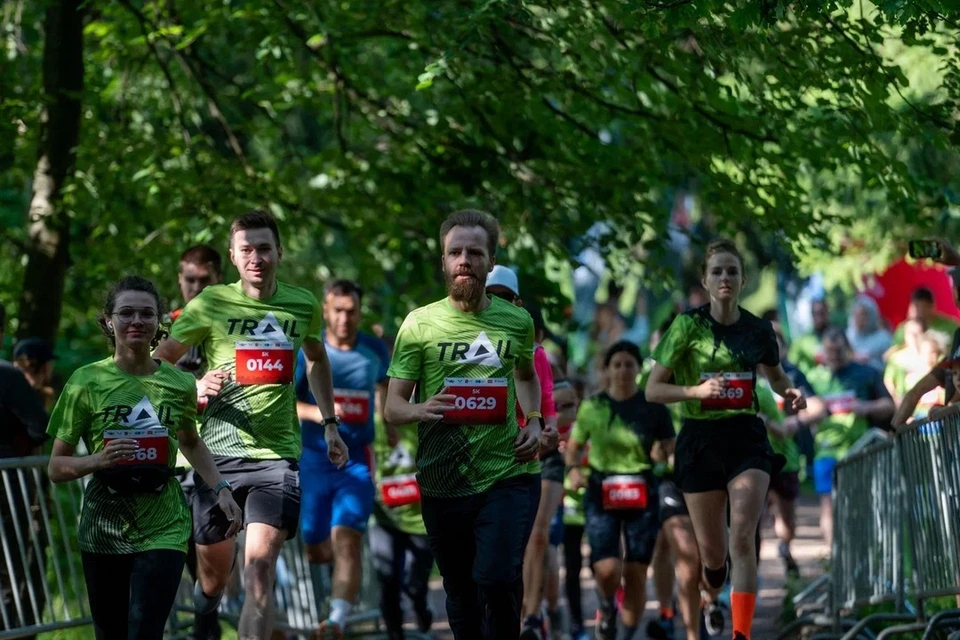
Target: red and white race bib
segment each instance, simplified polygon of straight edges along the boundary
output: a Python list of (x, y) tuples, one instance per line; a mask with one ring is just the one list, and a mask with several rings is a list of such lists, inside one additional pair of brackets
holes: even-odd
[(343, 422), (361, 424), (367, 424), (370, 416), (370, 393), (363, 391), (334, 389), (334, 402), (340, 406), (341, 415), (339, 416)]
[(266, 384), (285, 384), (292, 383), (294, 375), (294, 352), (293, 343), (287, 342), (253, 341), (235, 343), (236, 377), (237, 383), (241, 385)]
[(446, 412), (444, 418), (446, 422), (454, 424), (483, 424), (496, 425), (505, 424), (507, 416), (507, 405), (508, 387), (506, 378), (471, 379), (463, 378), (446, 378), (444, 393), (455, 395), (455, 409)]
[(852, 413), (857, 400), (855, 393), (850, 391), (824, 395), (822, 399), (831, 415), (843, 415)]
[(104, 430), (103, 435), (104, 447), (113, 440), (124, 439), (136, 440), (139, 448), (134, 459), (120, 461), (118, 465), (148, 465), (167, 466), (169, 453), (169, 436), (167, 428), (156, 427), (145, 429), (130, 429)]
[[(701, 408), (705, 410), (741, 410), (751, 408), (753, 402), (754, 376), (749, 372), (741, 372), (737, 373), (724, 373), (723, 375), (726, 385), (723, 391), (724, 395), (720, 397), (705, 399), (701, 400)], [(702, 373), (700, 378), (701, 383), (715, 377), (718, 373)]]
[(602, 481), (603, 506), (605, 510), (638, 509), (646, 509), (648, 502), (648, 487), (643, 477), (635, 475), (617, 475), (608, 477)]
[(380, 483), (381, 487), (381, 496), (383, 504), (389, 508), (393, 508), (412, 504), (419, 503), (421, 498), (419, 487), (415, 474), (407, 474), (403, 475), (391, 476), (382, 478)]

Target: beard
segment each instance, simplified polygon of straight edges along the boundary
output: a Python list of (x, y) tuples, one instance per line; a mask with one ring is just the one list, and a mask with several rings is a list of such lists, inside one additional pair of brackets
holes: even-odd
[(444, 276), (448, 294), (451, 299), (461, 302), (475, 302), (480, 300), (484, 294), (485, 290), (485, 278), (481, 279), (476, 273), (470, 273), (474, 278), (459, 282), (455, 280), (456, 275), (464, 275), (464, 271), (457, 274), (451, 274), (444, 271)]

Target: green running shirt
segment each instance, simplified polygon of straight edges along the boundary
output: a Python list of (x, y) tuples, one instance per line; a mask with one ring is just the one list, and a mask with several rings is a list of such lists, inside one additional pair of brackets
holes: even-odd
[(220, 369), (230, 372), (231, 376), (217, 396), (210, 399), (202, 415), (201, 436), (213, 455), (250, 459), (299, 459), (301, 454), (301, 433), (296, 411), (296, 399), (293, 381), (297, 353), (304, 341), (310, 338), (322, 343), (322, 310), (315, 296), (307, 290), (278, 282), (275, 294), (264, 301), (246, 296), (238, 283), (208, 286), (187, 305), (171, 329), (171, 337), (183, 344), (200, 347), (209, 369)]
[(416, 462), (421, 493), (431, 497), (457, 497), (482, 493), (497, 482), (522, 474), (539, 472), (540, 460), (519, 464), (514, 460), (514, 446), (519, 430), (517, 418), (514, 373), (517, 367), (533, 367), (534, 332), (532, 319), (526, 311), (494, 296), (489, 306), (479, 313), (466, 313), (455, 309), (447, 299), (416, 309), (406, 317), (399, 331), (388, 376), (417, 382), (416, 402), (421, 402), (447, 388), (460, 395), (456, 423), (449, 413), (445, 421), (418, 424), (419, 445)]
[[(52, 413), (48, 427), (49, 435), (75, 446), (82, 439), (90, 453), (102, 451), (105, 430), (167, 429), (167, 465), (174, 468), (178, 449), (176, 431), (195, 430), (196, 402), (196, 382), (193, 376), (165, 363), (151, 376), (135, 376), (119, 370), (112, 357), (77, 369), (68, 381)], [(79, 548), (84, 552), (110, 554), (128, 554), (160, 549), (186, 552), (191, 529), (191, 515), (178, 481), (172, 476), (160, 494), (115, 495), (94, 475), (85, 488), (78, 532)]]
[(673, 371), (674, 383), (681, 386), (696, 386), (718, 373), (723, 372), (727, 380), (727, 397), (707, 400), (693, 400), (682, 403), (682, 414), (685, 419), (709, 420), (726, 418), (743, 414), (756, 414), (759, 408), (755, 392), (757, 380), (757, 367), (761, 364), (773, 367), (779, 364), (778, 347), (772, 325), (741, 308), (739, 320), (731, 325), (721, 325), (709, 313), (709, 304), (680, 315), (674, 320), (654, 352), (654, 360)]

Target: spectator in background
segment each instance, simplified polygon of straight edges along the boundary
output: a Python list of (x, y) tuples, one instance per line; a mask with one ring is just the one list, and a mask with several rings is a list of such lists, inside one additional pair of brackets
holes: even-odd
[[(957, 389), (948, 370), (941, 367), (934, 367), (930, 372), (918, 381), (904, 396), (892, 420), (893, 426), (899, 426), (904, 424), (910, 419), (921, 399), (929, 392), (939, 387), (943, 387), (945, 391), (945, 397), (948, 401), (953, 397)], [(941, 255), (935, 260), (942, 264), (955, 267), (960, 266), (960, 254), (946, 240), (938, 240), (941, 247)], [(953, 289), (954, 304), (960, 308), (960, 270), (955, 268), (950, 271)], [(954, 361), (960, 354), (960, 328), (953, 333), (953, 343), (947, 356), (947, 360)]]
[(891, 335), (883, 326), (878, 307), (873, 299), (865, 295), (858, 295), (854, 301), (848, 322), (847, 335), (853, 354), (853, 360), (865, 364), (880, 372), (884, 369), (883, 356), (891, 344)]
[(951, 336), (958, 327), (957, 322), (951, 318), (942, 315), (936, 312), (934, 295), (929, 288), (922, 286), (915, 289), (911, 296), (907, 314), (907, 319), (898, 326), (892, 338), (893, 344), (898, 346), (904, 344), (906, 325), (909, 320), (918, 319), (924, 323), (927, 329), (932, 329)]
[[(4, 476), (14, 497), (12, 504), (7, 498), (0, 501), (0, 532), (7, 546), (13, 550), (8, 561), (0, 557), (0, 597), (8, 617), (6, 626), (0, 621), (0, 629), (9, 630), (37, 624), (45, 603), (42, 586), (43, 576), (41, 559), (32, 543), (25, 546), (25, 555), (17, 552), (17, 532), (27, 535), (30, 530), (37, 531), (41, 554), (45, 553), (48, 542), (41, 526), (38, 486), (28, 480), (26, 486), (21, 486), (18, 474), (8, 473)], [(0, 360), (0, 451), (0, 458), (13, 458), (38, 454), (47, 437), (45, 432), (48, 417), (40, 398), (22, 372), (7, 361)], [(3, 343), (6, 313), (4, 307), (0, 303), (0, 344)], [(33, 608), (29, 594), (31, 586), (37, 599), (37, 609)], [(15, 605), (17, 598), (22, 605), (22, 618)]]
[(831, 493), (833, 484), (833, 471), (838, 460), (843, 458), (854, 444), (872, 427), (883, 427), (894, 413), (894, 403), (883, 383), (881, 373), (872, 367), (852, 360), (852, 347), (845, 333), (839, 328), (831, 327), (822, 335), (826, 364), (807, 373), (808, 383), (823, 401), (824, 408), (820, 413), (809, 418), (810, 424), (816, 426), (814, 472), (814, 484), (821, 501), (821, 529), (828, 546), (832, 541), (833, 526)]
[(908, 386), (906, 382), (906, 377), (918, 369), (923, 369), (924, 373), (930, 369), (921, 362), (920, 349), (920, 343), (927, 329), (926, 322), (919, 318), (909, 318), (901, 324), (904, 340), (900, 346), (895, 345), (888, 351), (884, 373), (884, 382), (894, 399), (898, 402), (912, 385)]
[(823, 334), (830, 324), (830, 312), (826, 300), (820, 299), (812, 301), (811, 308), (812, 332), (798, 337), (793, 341), (789, 353), (789, 360), (802, 371), (809, 372), (814, 367), (824, 362), (821, 343)]
[[(940, 339), (938, 332), (931, 331), (926, 333), (920, 342), (920, 359), (921, 367), (906, 377), (906, 385), (909, 389), (920, 380), (930, 369), (935, 368), (942, 359), (945, 352), (945, 342)], [(917, 420), (925, 418), (933, 408), (945, 404), (945, 394), (943, 388), (936, 388), (923, 395), (918, 403), (912, 419)]]
[(23, 374), (30, 385), (36, 392), (47, 411), (51, 410), (56, 399), (52, 385), (55, 355), (53, 350), (47, 341), (37, 338), (27, 338), (17, 343), (13, 352), (14, 364)]

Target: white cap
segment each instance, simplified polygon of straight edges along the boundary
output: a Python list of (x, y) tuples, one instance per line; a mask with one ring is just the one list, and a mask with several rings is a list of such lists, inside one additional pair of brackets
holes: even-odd
[(513, 270), (501, 265), (495, 265), (493, 269), (488, 275), (485, 286), (488, 288), (492, 286), (497, 285), (504, 287), (510, 290), (514, 295), (519, 296), (519, 285), (517, 276)]

